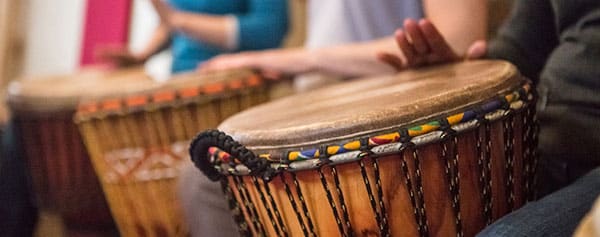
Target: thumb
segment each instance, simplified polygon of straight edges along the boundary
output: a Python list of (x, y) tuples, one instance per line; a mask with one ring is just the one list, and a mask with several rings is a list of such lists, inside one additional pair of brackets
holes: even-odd
[(480, 40), (476, 41), (471, 45), (467, 51), (466, 57), (464, 57), (468, 60), (483, 58), (486, 55), (487, 51), (487, 42), (484, 40)]

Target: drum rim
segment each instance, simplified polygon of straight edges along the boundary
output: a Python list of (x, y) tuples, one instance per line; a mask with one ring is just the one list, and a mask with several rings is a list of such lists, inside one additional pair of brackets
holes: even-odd
[(101, 98), (84, 100), (78, 104), (75, 116), (75, 122), (80, 123), (95, 119), (102, 119), (112, 116), (120, 116), (138, 112), (155, 110), (166, 107), (171, 107), (183, 104), (203, 102), (234, 95), (244, 91), (265, 86), (269, 82), (266, 80), (276, 80), (279, 78), (267, 78), (263, 77), (258, 73), (251, 70), (244, 69), (240, 70), (216, 72), (212, 75), (221, 78), (213, 83), (206, 83), (187, 87), (178, 85), (168, 81), (156, 89), (127, 95), (109, 96)]
[[(315, 169), (330, 161), (323, 161), (322, 158), (329, 159), (335, 156), (356, 155), (353, 159), (336, 164), (351, 162), (362, 158), (365, 149), (371, 151), (377, 147), (390, 146), (394, 145), (398, 148), (403, 145), (411, 144), (417, 147), (434, 142), (442, 140), (445, 132), (450, 129), (458, 134), (468, 131), (480, 125), (480, 120), (496, 121), (507, 116), (512, 112), (522, 110), (535, 103), (536, 95), (531, 81), (528, 80), (506, 93), (457, 112), (421, 120), (415, 124), (402, 126), (394, 130), (381, 131), (364, 136), (347, 139), (337, 143), (333, 142), (323, 143), (317, 146), (274, 150), (256, 150), (248, 147), (255, 155), (259, 159), (267, 160), (273, 168), (280, 171), (285, 170), (294, 172), (309, 169)], [(234, 157), (218, 148), (214, 147), (209, 149), (209, 154), (215, 160), (222, 160), (222, 167), (214, 166), (224, 175), (248, 175), (250, 171), (245, 165), (241, 164), (230, 165)], [(342, 152), (330, 153), (319, 155), (333, 147), (339, 147), (349, 143), (354, 143), (354, 149), (343, 149)], [(393, 134), (398, 136), (394, 139), (376, 143), (371, 140), (386, 137)], [(290, 164), (305, 162), (309, 167), (294, 168)], [(392, 151), (385, 151), (374, 154), (381, 155), (394, 152)], [(193, 141), (190, 150), (192, 151), (196, 141)], [(421, 140), (415, 142), (415, 138)], [(368, 142), (365, 148), (365, 141)], [(432, 125), (437, 123), (437, 127)], [(411, 130), (420, 132), (410, 132)], [(444, 124), (443, 120), (448, 122)]]
[[(430, 105), (420, 102), (421, 110), (426, 112), (419, 112), (410, 104), (401, 104), (395, 109), (382, 109), (381, 105), (378, 109), (364, 111), (371, 117), (369, 121), (356, 113), (349, 118), (339, 117), (322, 125), (310, 126), (304, 126), (300, 124), (285, 125), (286, 119), (293, 119), (295, 117), (277, 116), (275, 120), (265, 120), (274, 121), (279, 125), (263, 127), (248, 122), (248, 118), (254, 118), (254, 116), (265, 117), (270, 114), (277, 114), (278, 109), (285, 109), (289, 106), (294, 106), (295, 99), (310, 98), (315, 95), (327, 94), (332, 90), (340, 89), (343, 91), (347, 88), (336, 85), (319, 89), (319, 93), (308, 96), (300, 94), (254, 107), (229, 118), (219, 125), (218, 129), (225, 131), (238, 141), (245, 144), (249, 149), (257, 151), (289, 149), (314, 146), (371, 134), (404, 126), (414, 125), (423, 120), (435, 118), (446, 114), (458, 112), (468, 107), (477, 105), (515, 88), (526, 79), (519, 74), (514, 65), (502, 60), (477, 60), (470, 62), (459, 62), (442, 66), (453, 72), (455, 67), (464, 72), (471, 67), (480, 68), (487, 66), (494, 66), (494, 69), (476, 75), (464, 74), (468, 78), (476, 79), (480, 76), (489, 77), (488, 73), (497, 75), (496, 79), (491, 79), (487, 82), (476, 84), (479, 86), (463, 91), (453, 88), (456, 99), (448, 100), (445, 93), (433, 94), (428, 97), (428, 101), (437, 101)], [(432, 71), (419, 69), (400, 76), (398, 82), (401, 82), (408, 78), (420, 78), (432, 75)], [(349, 82), (358, 87), (368, 85), (368, 80)], [(405, 108), (409, 111), (415, 111), (418, 115), (405, 113), (395, 114), (401, 108)], [(389, 76), (370, 78), (369, 80), (387, 79), (396, 76), (388, 75)], [(469, 96), (470, 100), (458, 99)], [(311, 121), (321, 125), (319, 120)], [(296, 112), (293, 116), (303, 116)], [(461, 67), (464, 63), (468, 67)], [(319, 111), (310, 111), (317, 114)], [(326, 98), (332, 100), (336, 97)]]
[[(135, 67), (116, 70), (104, 70), (92, 67), (90, 68), (84, 68), (74, 74), (58, 74), (45, 76), (46, 79), (29, 79), (37, 76), (26, 76), (10, 83), (7, 88), (7, 103), (11, 111), (15, 114), (22, 114), (23, 116), (40, 117), (52, 116), (56, 114), (74, 113), (79, 102), (85, 98), (95, 96), (86, 94), (87, 88), (81, 88), (78, 93), (73, 93), (50, 95), (46, 92), (41, 94), (36, 94), (40, 86), (34, 83), (39, 83), (51, 85), (54, 83), (65, 82), (80, 80), (96, 81), (109, 80), (119, 80), (123, 75), (127, 78), (140, 78), (130, 83), (137, 83), (137, 80), (142, 81), (153, 82), (140, 67)], [(148, 88), (143, 88), (139, 91), (147, 90)], [(49, 87), (47, 91), (53, 90)], [(34, 88), (27, 88), (32, 85)], [(127, 92), (118, 92), (122, 94)], [(107, 93), (110, 95), (115, 93)], [(154, 85), (150, 85), (149, 88)]]

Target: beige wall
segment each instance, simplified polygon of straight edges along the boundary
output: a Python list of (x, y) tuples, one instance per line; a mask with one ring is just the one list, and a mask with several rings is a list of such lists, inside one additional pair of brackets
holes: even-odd
[(4, 102), (5, 98), (4, 89), (9, 80), (17, 76), (21, 71), (23, 52), (23, 47), (22, 16), (23, 8), (26, 2), (25, 0), (0, 0), (0, 125), (2, 125), (8, 120), (8, 113)]
[[(29, 0), (26, 17), (26, 38), (25, 43), (26, 47), (25, 54), (24, 73), (28, 75), (39, 75), (71, 73), (78, 69), (85, 14), (85, 0)], [(139, 49), (145, 43), (148, 36), (158, 21), (148, 0), (133, 0), (133, 5), (129, 47)]]
[(0, 87), (4, 87), (7, 80), (15, 76), (21, 69), (21, 64), (23, 52), (22, 12), (22, 8), (24, 5), (24, 1), (18, 0), (2, 0), (0, 3), (0, 76), (1, 80)]
[(86, 1), (78, 0), (29, 0), (26, 17), (26, 43), (24, 73), (30, 75), (65, 73), (73, 72), (77, 68), (80, 55), (79, 51), (82, 34), (83, 20)]
[(304, 42), (306, 33), (306, 4), (307, 0), (290, 0), (289, 5), (290, 23), (288, 33), (288, 35), (284, 44), (285, 47), (293, 47), (302, 46)]
[(149, 37), (152, 33), (155, 27), (158, 25), (159, 21), (158, 17), (153, 8), (149, 0), (133, 0), (132, 11), (130, 24), (129, 41), (129, 48), (133, 50), (138, 50), (145, 45)]

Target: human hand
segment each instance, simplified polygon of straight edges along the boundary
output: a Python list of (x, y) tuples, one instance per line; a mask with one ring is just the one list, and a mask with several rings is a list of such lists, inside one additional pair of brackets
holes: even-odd
[(478, 41), (474, 42), (465, 54), (461, 56), (454, 51), (434, 25), (429, 20), (421, 19), (418, 23), (411, 19), (404, 20), (404, 28), (396, 31), (394, 36), (397, 44), (401, 52), (401, 56), (393, 53), (385, 52), (378, 53), (378, 59), (399, 70), (407, 68), (416, 67), (440, 63), (450, 62), (465, 59), (474, 59), (483, 57), (486, 52), (486, 41)]
[(127, 67), (141, 64), (145, 62), (145, 58), (139, 55), (133, 53), (128, 50), (121, 47), (104, 47), (99, 49), (95, 51), (95, 56), (98, 61), (106, 62), (114, 64), (119, 67)]

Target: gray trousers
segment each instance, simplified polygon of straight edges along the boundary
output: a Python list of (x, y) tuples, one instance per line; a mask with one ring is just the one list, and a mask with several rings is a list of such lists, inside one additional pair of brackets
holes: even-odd
[(575, 229), (583, 217), (591, 208), (595, 200), (600, 194), (600, 168), (597, 168), (570, 185), (546, 196), (538, 201), (529, 203), (520, 209), (500, 219), (484, 230), (477, 236), (481, 237), (567, 237), (572, 236)]
[(185, 217), (193, 237), (220, 237), (239, 236), (238, 230), (234, 222), (226, 202), (219, 182), (213, 182), (207, 178), (196, 168), (191, 164), (185, 168), (180, 177), (179, 189), (179, 193)]

